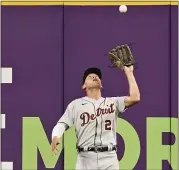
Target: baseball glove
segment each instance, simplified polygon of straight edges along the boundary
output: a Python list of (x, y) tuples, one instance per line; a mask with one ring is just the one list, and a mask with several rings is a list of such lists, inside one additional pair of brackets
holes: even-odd
[(111, 62), (114, 68), (115, 67), (116, 67), (122, 70), (123, 71), (125, 66), (130, 67), (128, 66), (134, 65), (134, 58), (133, 56), (130, 48), (129, 45), (125, 44), (126, 45), (122, 45), (118, 46), (115, 48), (109, 51), (108, 55)]

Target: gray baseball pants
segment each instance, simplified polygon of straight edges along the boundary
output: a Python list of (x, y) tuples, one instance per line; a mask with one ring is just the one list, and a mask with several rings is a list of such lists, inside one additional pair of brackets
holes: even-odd
[(94, 152), (88, 151), (90, 152), (82, 152), (78, 153), (76, 166), (76, 170), (119, 170), (119, 165), (117, 156), (116, 151), (100, 152)]

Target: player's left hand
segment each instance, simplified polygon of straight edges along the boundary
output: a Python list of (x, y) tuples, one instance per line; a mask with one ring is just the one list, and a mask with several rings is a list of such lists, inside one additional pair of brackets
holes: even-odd
[(134, 68), (132, 64), (131, 66), (127, 67), (125, 65), (124, 70), (124, 72), (127, 73), (135, 71), (134, 70)]

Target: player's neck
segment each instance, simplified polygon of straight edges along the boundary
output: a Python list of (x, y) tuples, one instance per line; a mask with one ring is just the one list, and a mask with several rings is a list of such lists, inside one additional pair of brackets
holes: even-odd
[(86, 90), (86, 93), (87, 97), (97, 100), (101, 98), (101, 90), (99, 89), (90, 89)]

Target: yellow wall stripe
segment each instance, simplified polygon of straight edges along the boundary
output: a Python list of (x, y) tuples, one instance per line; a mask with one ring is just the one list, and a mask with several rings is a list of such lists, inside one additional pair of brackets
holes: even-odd
[(178, 1), (144, 1), (139, 1), (137, 2), (133, 0), (134, 1), (111, 1), (113, 2), (102, 1), (104, 2), (100, 1), (81, 1), (76, 2), (74, 1), (40, 1), (1, 1), (1, 5), (4, 6), (31, 6), (52, 5), (50, 6), (57, 5), (64, 5), (81, 6), (79, 5), (86, 6), (112, 6), (125, 4), (126, 5), (140, 6), (141, 5), (178, 5)]
[(41, 5), (39, 6), (44, 5), (53, 5), (51, 6), (56, 5), (62, 5), (65, 3), (61, 2), (39, 2), (41, 1), (37, 2), (9, 2), (5, 1), (7, 2), (3, 1), (1, 2), (2, 6), (37, 6)]

